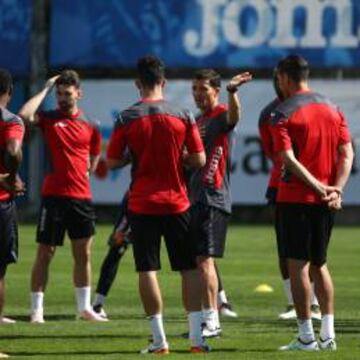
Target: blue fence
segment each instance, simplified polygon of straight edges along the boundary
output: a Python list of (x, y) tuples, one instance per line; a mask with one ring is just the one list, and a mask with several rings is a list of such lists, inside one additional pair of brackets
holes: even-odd
[(63, 0), (52, 2), (50, 58), (51, 67), (69, 65), (81, 67), (133, 67), (138, 57), (148, 53), (158, 54), (170, 67), (201, 67), (205, 66), (266, 68), (271, 67), (284, 55), (295, 52), (307, 57), (313, 67), (359, 67), (360, 55), (359, 37), (360, 19), (360, 2), (356, 0), (290, 0), (134, 0), (130, 1), (118, 0), (99, 1), (95, 0), (79, 1)]
[(32, 0), (7, 0), (0, 2), (0, 47), (1, 51), (0, 60), (0, 67), (6, 68), (14, 74), (19, 76), (26, 75), (30, 69), (30, 41), (31, 29), (32, 7)]

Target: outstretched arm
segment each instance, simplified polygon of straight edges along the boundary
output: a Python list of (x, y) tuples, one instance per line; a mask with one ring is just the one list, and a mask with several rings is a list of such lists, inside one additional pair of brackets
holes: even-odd
[(38, 121), (38, 117), (36, 116), (36, 112), (43, 101), (47, 95), (51, 90), (55, 84), (60, 74), (49, 79), (42, 90), (31, 98), (23, 105), (19, 111), (19, 116), (23, 119), (26, 124), (36, 124)]
[(249, 72), (245, 72), (237, 75), (232, 78), (226, 88), (228, 93), (228, 116), (227, 121), (228, 125), (232, 126), (236, 125), (240, 118), (240, 114), (241, 106), (237, 93), (238, 88), (244, 84), (252, 80), (252, 76)]

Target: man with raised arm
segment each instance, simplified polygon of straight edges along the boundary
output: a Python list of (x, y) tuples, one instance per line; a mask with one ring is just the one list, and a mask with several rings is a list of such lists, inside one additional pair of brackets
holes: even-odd
[[(89, 176), (96, 168), (99, 158), (101, 146), (101, 137), (98, 125), (79, 109), (78, 102), (82, 95), (79, 76), (74, 70), (64, 70), (60, 75), (49, 79), (43, 90), (30, 99), (20, 110), (20, 115), (26, 123), (38, 126), (42, 132), (47, 148), (49, 167), (42, 186), (42, 201), (37, 230), (37, 237), (38, 247), (31, 278), (31, 323), (44, 323), (44, 294), (48, 280), (49, 265), (54, 255), (57, 246), (62, 246), (66, 231), (71, 241), (71, 245), (74, 262), (73, 279), (75, 287), (79, 318), (86, 320), (103, 321), (91, 308), (91, 247), (93, 236), (95, 232), (94, 221), (95, 217), (90, 188)], [(54, 110), (37, 112), (40, 105), (51, 90), (55, 86), (58, 107)]]
[(202, 333), (206, 337), (218, 336), (221, 332), (219, 321), (217, 297), (218, 291), (218, 281), (214, 258), (222, 258), (224, 253), (228, 219), (231, 212), (230, 177), (231, 161), (231, 151), (233, 139), (233, 131), (240, 118), (240, 103), (237, 94), (238, 88), (252, 79), (251, 74), (247, 72), (234, 76), (227, 86), (228, 104), (223, 104), (219, 101), (221, 78), (217, 72), (211, 69), (205, 69), (197, 72), (194, 77), (192, 87), (193, 98), (201, 113), (196, 121), (204, 143), (207, 161), (205, 167), (194, 171), (189, 182), (190, 199), (192, 204), (191, 223), (191, 235), (193, 241), (196, 245), (197, 263), (200, 274), (203, 310), (205, 326)]

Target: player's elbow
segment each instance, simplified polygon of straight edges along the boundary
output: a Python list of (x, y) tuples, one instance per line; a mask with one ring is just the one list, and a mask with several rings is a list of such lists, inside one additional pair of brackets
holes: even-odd
[(193, 168), (201, 168), (205, 166), (206, 162), (206, 157), (205, 152), (202, 152), (198, 153), (190, 154), (188, 160), (188, 164)]

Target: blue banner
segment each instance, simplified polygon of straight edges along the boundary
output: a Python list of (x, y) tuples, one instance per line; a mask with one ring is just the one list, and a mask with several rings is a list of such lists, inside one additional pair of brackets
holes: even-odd
[(296, 53), (304, 55), (313, 67), (360, 67), (360, 1), (354, 0), (167, 0), (109, 0), (105, 1), (91, 0), (83, 1), (64, 0), (52, 2), (52, 16), (50, 54), (50, 66), (105, 67), (134, 67), (138, 57), (150, 53), (160, 56), (170, 67), (241, 67), (264, 68), (272, 67), (282, 57), (290, 53)]
[(32, 9), (32, 0), (4, 0), (0, 2), (0, 47), (1, 51), (0, 60), (0, 67), (8, 69), (13, 75), (26, 75), (30, 69), (30, 39), (31, 31)]

